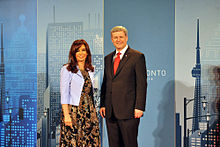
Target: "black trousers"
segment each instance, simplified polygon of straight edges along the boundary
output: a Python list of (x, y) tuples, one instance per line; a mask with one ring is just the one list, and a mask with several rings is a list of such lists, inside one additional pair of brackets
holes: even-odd
[(114, 114), (108, 119), (106, 119), (107, 128), (108, 134), (109, 147), (138, 147), (137, 139), (138, 133), (138, 128), (140, 120), (139, 118), (137, 119), (134, 118), (130, 119), (126, 119), (120, 120), (116, 118), (115, 118)]

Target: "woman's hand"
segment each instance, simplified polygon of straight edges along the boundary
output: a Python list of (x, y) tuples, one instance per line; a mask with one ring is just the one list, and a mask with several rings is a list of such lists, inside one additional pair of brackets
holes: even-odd
[(66, 115), (65, 117), (64, 115), (64, 120), (65, 126), (69, 126), (69, 127), (73, 128), (72, 125), (72, 121), (70, 115)]
[(69, 109), (68, 104), (62, 104), (62, 106), (64, 117), (64, 122), (65, 126), (69, 126), (69, 127), (73, 128), (72, 125), (72, 121), (69, 113)]

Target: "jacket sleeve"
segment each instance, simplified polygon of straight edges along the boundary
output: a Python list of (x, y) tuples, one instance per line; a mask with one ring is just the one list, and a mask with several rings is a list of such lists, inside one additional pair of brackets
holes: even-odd
[(61, 100), (61, 104), (70, 104), (70, 89), (71, 75), (67, 69), (66, 70), (66, 66), (63, 66), (60, 73), (60, 88)]
[(147, 88), (147, 78), (146, 67), (145, 58), (144, 54), (141, 54), (138, 58), (135, 65), (136, 79), (136, 98), (135, 109), (139, 109), (140, 110), (145, 111), (146, 100)]
[(104, 72), (103, 81), (101, 86), (101, 90), (100, 99), (101, 97), (100, 103), (100, 107), (105, 107), (105, 101), (106, 87), (106, 70), (105, 72), (106, 68), (106, 64), (104, 67), (105, 67)]

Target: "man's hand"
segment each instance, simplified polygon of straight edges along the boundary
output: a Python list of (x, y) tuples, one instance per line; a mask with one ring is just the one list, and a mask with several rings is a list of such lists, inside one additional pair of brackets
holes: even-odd
[(100, 110), (100, 114), (104, 119), (105, 115), (105, 107), (101, 107)]
[(139, 118), (143, 116), (143, 111), (141, 110), (135, 109), (134, 112), (134, 116), (135, 118)]

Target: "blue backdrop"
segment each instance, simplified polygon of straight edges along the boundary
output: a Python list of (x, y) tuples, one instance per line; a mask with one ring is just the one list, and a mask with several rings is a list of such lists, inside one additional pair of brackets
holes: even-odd
[[(42, 63), (42, 71), (45, 72), (45, 55), (47, 46), (45, 42), (48, 28), (51, 26), (48, 24), (53, 22), (52, 10), (53, 4), (59, 3), (56, 6), (56, 23), (79, 22), (83, 29), (78, 31), (84, 31), (84, 36), (73, 36), (74, 40), (78, 37), (86, 37), (90, 45), (93, 46), (92, 50), (99, 62), (95, 63), (100, 66), (100, 72), (102, 69), (103, 54), (102, 17), (104, 19), (104, 56), (115, 50), (111, 42), (110, 33), (111, 28), (117, 25), (124, 25), (128, 30), (129, 39), (128, 43), (131, 47), (144, 53), (146, 58), (148, 81), (148, 89), (146, 111), (140, 125), (139, 132), (139, 146), (142, 147), (159, 147), (164, 146), (169, 147), (174, 146), (174, 128), (175, 124), (174, 113), (174, 31), (174, 0), (135, 0), (118, 0), (104, 1), (104, 18), (102, 13), (102, 2), (98, 1), (95, 3), (90, 1), (91, 4), (86, 5), (87, 8), (93, 7), (98, 9), (90, 9), (78, 17), (72, 15), (74, 11), (65, 11), (72, 9), (66, 8), (71, 2), (67, 0), (60, 5), (61, 1), (45, 1), (46, 5), (42, 1), (38, 1), (42, 9), (38, 12), (39, 16), (38, 29), (39, 36), (38, 38), (39, 58)], [(0, 23), (3, 23), (5, 73), (1, 69), (1, 80), (2, 96), (3, 102), (1, 106), (3, 120), (0, 124), (0, 140), (1, 146), (9, 146), (10, 142), (14, 145), (19, 145), (36, 146), (37, 132), (37, 55), (37, 1), (21, 0), (0, 0)], [(71, 1), (72, 7), (85, 8), (84, 2), (78, 1)], [(51, 95), (50, 90), (43, 87), (43, 91), (41, 94), (43, 100)], [(45, 101), (39, 114), (43, 115), (45, 105), (47, 104)], [(104, 146), (107, 147), (107, 137), (105, 131), (104, 138)], [(95, 47), (96, 44), (92, 45), (93, 39), (96, 41), (100, 48)], [(69, 50), (69, 44), (65, 44), (65, 50)], [(97, 79), (101, 80), (101, 74), (97, 74)], [(44, 72), (39, 78), (46, 75)], [(62, 58), (67, 59), (68, 54)], [(94, 39), (89, 38), (90, 34)], [(45, 10), (50, 10), (50, 14)], [(91, 30), (97, 33), (91, 33)], [(76, 12), (83, 10), (81, 9)]]
[(3, 45), (1, 48), (1, 59), (5, 59), (1, 61), (1, 100), (2, 120), (0, 123), (0, 146), (36, 146), (37, 130), (37, 116), (36, 112), (37, 108), (37, 51), (36, 47), (37, 31), (37, 1), (23, 0), (15, 1), (17, 0), (0, 0), (0, 22), (3, 26), (1, 30), (2, 33), (1, 38)]
[[(106, 55), (114, 50), (114, 46), (112, 45), (110, 32), (111, 28), (117, 25), (124, 25), (128, 30), (128, 43), (131, 47), (144, 53), (146, 58), (148, 81), (148, 87), (146, 111), (143, 118), (142, 117), (139, 132), (139, 146), (142, 147), (170, 147), (174, 146), (174, 135), (175, 137), (174, 128), (175, 124), (174, 103), (175, 102), (174, 97), (174, 33), (175, 25), (174, 27), (175, 1), (173, 0), (135, 0), (137, 1), (129, 0), (113, 0), (109, 1), (104, 1), (104, 54)], [(107, 144), (107, 138), (104, 143)]]

